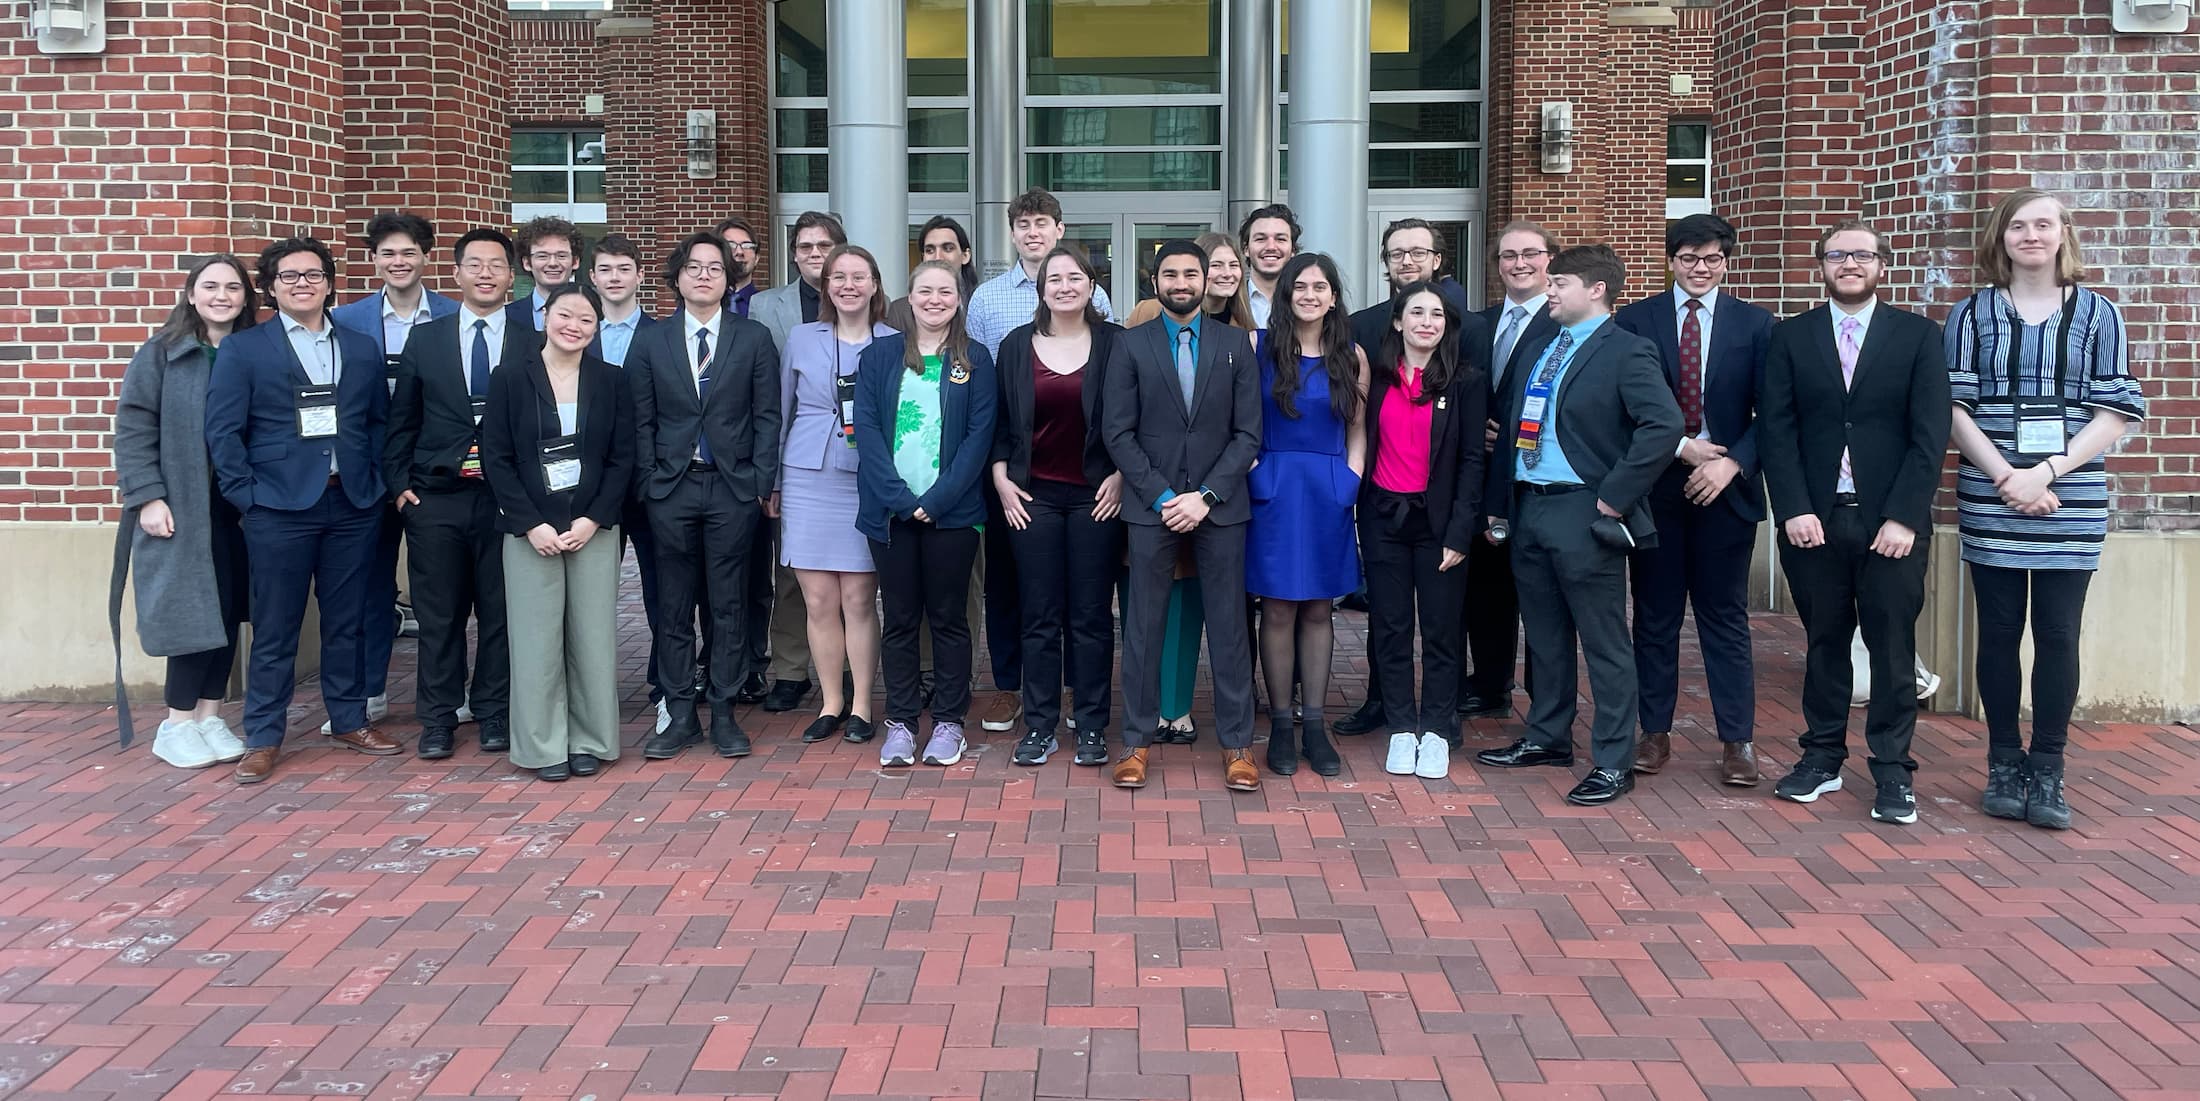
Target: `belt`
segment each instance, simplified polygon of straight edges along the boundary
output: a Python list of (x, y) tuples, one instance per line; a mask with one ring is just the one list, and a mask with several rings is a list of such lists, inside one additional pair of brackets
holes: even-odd
[(690, 471), (714, 471), (718, 469), (717, 465), (713, 462), (705, 462), (698, 460), (692, 460), (688, 465), (687, 469)]
[(332, 487), (337, 487), (341, 485), (341, 479), (339, 474), (331, 473), (328, 478), (327, 482), (327, 486)]
[(1836, 493), (1833, 498), (1834, 507), (1841, 508), (1859, 507), (1860, 502), (1857, 493)]
[(1580, 483), (1537, 483), (1523, 482), (1518, 484), (1524, 492), (1536, 495), (1554, 495), (1570, 493), (1587, 490), (1587, 485)]

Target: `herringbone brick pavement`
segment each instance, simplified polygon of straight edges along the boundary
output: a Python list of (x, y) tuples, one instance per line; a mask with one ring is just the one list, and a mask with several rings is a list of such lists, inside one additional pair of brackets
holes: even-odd
[[(2192, 1098), (2200, 1095), (2200, 737), (2178, 727), (2085, 727), (2071, 752), (2078, 829), (2060, 835), (1983, 817), (1973, 806), (1984, 754), (1978, 724), (1941, 716), (1921, 723), (1918, 825), (1875, 826), (1853, 789), (1804, 807), (1718, 786), (1700, 676), (1685, 692), (1676, 764), (1609, 809), (1568, 808), (1560, 770), (1479, 771), (1462, 762), (1445, 782), (1385, 776), (1375, 738), (1348, 745), (1345, 777), (1270, 779), (1257, 796), (1223, 791), (1212, 746), (1167, 750), (1152, 787), (1118, 792), (1097, 769), (1012, 767), (1009, 736), (990, 736), (957, 768), (879, 771), (873, 747), (797, 742), (802, 715), (748, 717), (759, 754), (730, 764), (699, 750), (667, 763), (627, 756), (598, 777), (550, 786), (464, 745), (450, 762), (363, 758), (314, 745), (319, 711), (299, 709), (292, 756), (258, 789), (116, 751), (108, 711), (84, 706), (0, 706), (0, 1095), (83, 1098), (333, 1097), (1390, 1099), (1481, 1098)], [(1801, 656), (1793, 623), (1764, 616), (1758, 626), (1761, 744), (1774, 768), (1791, 760)], [(1340, 616), (1339, 699), (1361, 692), (1360, 616)], [(629, 746), (644, 734), (639, 621), (628, 614)], [(391, 731), (409, 735), (410, 644)], [(1512, 724), (1482, 722), (1468, 748), (1499, 744)]]

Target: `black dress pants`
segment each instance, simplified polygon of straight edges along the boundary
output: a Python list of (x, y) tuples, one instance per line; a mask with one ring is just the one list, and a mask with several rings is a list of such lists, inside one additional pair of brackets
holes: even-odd
[(1471, 670), (1462, 665), (1459, 693), (1489, 700), (1504, 700), (1513, 684), (1520, 629), (1520, 612), (1510, 544), (1493, 544), (1478, 534), (1470, 551), (1467, 572), (1474, 580), (1462, 606), (1461, 625), (1471, 659)]
[(710, 654), (706, 695), (714, 708), (730, 708), (745, 674), (748, 617), (745, 608), (755, 529), (761, 518), (760, 501), (738, 499), (717, 469), (690, 469), (665, 497), (648, 502), (650, 528), (656, 542), (658, 607), (655, 648), (659, 689), (664, 699), (692, 710), (694, 705), (698, 606), (707, 602)]
[(2019, 724), (2023, 677), (2020, 649), (2026, 625), (2028, 602), (2033, 646), (2031, 755), (2061, 759), (2079, 684), (2079, 637), (2083, 608), (2093, 571), (2007, 568), (1970, 563), (1979, 627), (1976, 673), (1993, 755), (2007, 757), (2027, 751)]
[(1821, 519), (1826, 539), (1821, 547), (1799, 548), (1781, 540), (1781, 559), (1806, 636), (1807, 652), (1802, 708), (1806, 729), (1799, 739), (1801, 761), (1828, 772), (1838, 771), (1847, 757), (1846, 732), (1853, 674), (1851, 640), (1860, 627), (1871, 659), (1872, 695), (1866, 714), (1865, 734), (1874, 782), (1906, 781), (1917, 766), (1910, 753), (1916, 718), (1915, 625), (1923, 605), (1931, 532), (1919, 531), (1911, 553), (1902, 559), (1888, 558), (1869, 549), (1880, 523), (1852, 505), (1837, 507)]
[(941, 529), (930, 523), (899, 519), (891, 521), (888, 542), (869, 541), (877, 569), (882, 608), (881, 656), (886, 690), (886, 718), (915, 727), (927, 704), (922, 691), (918, 633), (920, 624), (928, 626), (932, 637), (933, 683), (930, 710), (934, 722), (964, 722), (969, 705), (973, 644), (968, 619), (969, 580), (982, 536), (975, 528)]
[(1089, 487), (1033, 478), (1026, 508), (1031, 520), (1023, 531), (1008, 531), (1020, 590), (1024, 720), (1031, 733), (1055, 734), (1061, 715), (1061, 693), (1065, 681), (1074, 698), (1079, 732), (1105, 732), (1111, 718), (1115, 639), (1112, 600), (1124, 549), (1123, 520), (1094, 521), (1095, 492)]
[(1653, 547), (1632, 554), (1630, 573), (1634, 604), (1633, 639), (1640, 690), (1640, 725), (1644, 733), (1670, 733), (1678, 697), (1680, 637), (1687, 610), (1692, 607), (1719, 739), (1725, 743), (1751, 742), (1754, 728), (1753, 661), (1748, 613), (1748, 579), (1758, 524), (1743, 520), (1724, 500), (1715, 498), (1708, 507), (1691, 504), (1680, 491), (1690, 468), (1676, 462), (1649, 498), (1657, 536)]
[[(1465, 562), (1447, 571), (1439, 570), (1444, 548), (1432, 528), (1423, 495), (1394, 494), (1376, 487), (1360, 509), (1360, 535), (1369, 610), (1371, 684), (1377, 685), (1390, 732), (1440, 733), (1448, 740), (1457, 740), (1456, 700), (1460, 680), (1461, 614), (1470, 568)], [(1414, 643), (1416, 609), (1421, 637), (1419, 706), (1416, 710)]]
[(1024, 671), (1021, 596), (1017, 559), (1008, 535), (1009, 531), (997, 494), (983, 491), (988, 505), (988, 518), (984, 534), (983, 610), (992, 678), (997, 690), (1014, 692), (1022, 687)]
[[(502, 563), (502, 533), (497, 530), (498, 510), (485, 482), (446, 492), (418, 492), (419, 503), (404, 509), (410, 594), (419, 625), (416, 710), (424, 728), (451, 728), (460, 705), (468, 705), (478, 720), (502, 720), (507, 716), (510, 679)], [(478, 640), (469, 689), (466, 629), (469, 614), (476, 620)]]

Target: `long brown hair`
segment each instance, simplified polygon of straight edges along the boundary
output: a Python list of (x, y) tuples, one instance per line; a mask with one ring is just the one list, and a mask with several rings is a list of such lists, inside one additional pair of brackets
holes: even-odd
[[(851, 256), (858, 258), (868, 265), (874, 284), (874, 292), (869, 303), (868, 323), (874, 327), (883, 320), (889, 307), (889, 301), (884, 291), (881, 270), (873, 254), (861, 246), (843, 243), (834, 247), (828, 255), (821, 270), (824, 276), (821, 282), (829, 281), (835, 264), (844, 257)], [(837, 325), (837, 307), (829, 307), (835, 320)]]
[(1987, 218), (1976, 247), (1978, 272), (1993, 286), (2007, 288), (2013, 279), (2013, 263), (2003, 239), (2019, 208), (2044, 198), (2056, 204), (2061, 226), (2056, 266), (2058, 285), (2067, 286), (2080, 283), (2085, 273), (2079, 240), (2067, 206), (2060, 198), (2044, 190), (2028, 187), (2015, 190), (1995, 204)]
[(1340, 422), (1350, 423), (1360, 408), (1359, 373), (1340, 277), (1332, 258), (1322, 253), (1301, 253), (1293, 257), (1280, 272), (1276, 284), (1276, 303), (1269, 320), (1268, 341), (1274, 363), (1273, 396), (1280, 411), (1295, 420), (1299, 415), (1295, 401), (1300, 387), (1296, 319), (1292, 290), (1298, 278), (1310, 269), (1316, 269), (1329, 281), (1335, 296), (1335, 305), (1321, 319), (1321, 347), (1304, 353), (1321, 357), (1328, 380), (1331, 409)]
[(205, 322), (191, 301), (191, 292), (206, 271), (217, 265), (228, 265), (235, 271), (244, 288), (242, 308), (232, 325), (232, 333), (251, 327), (257, 322), (260, 303), (257, 290), (243, 261), (230, 253), (217, 253), (205, 257), (189, 270), (181, 299), (153, 338), (157, 342), (179, 346), (186, 342), (208, 343)]
[[(918, 278), (929, 270), (947, 274), (958, 295), (957, 307), (948, 325), (946, 338), (940, 351), (944, 367), (969, 366), (969, 342), (965, 321), (967, 302), (961, 299), (960, 276), (956, 266), (937, 259), (921, 262), (912, 270), (908, 285), (911, 296)], [(924, 366), (918, 340), (919, 328), (914, 319), (914, 307), (911, 303), (912, 322), (905, 339), (903, 356), (904, 364), (912, 373), (922, 375)]]
[(1450, 388), (1454, 379), (1463, 375), (1480, 376), (1459, 354), (1461, 317), (1432, 281), (1419, 280), (1398, 289), (1390, 304), (1389, 325), (1381, 334), (1376, 362), (1370, 364), (1370, 372), (1378, 372), (1393, 385), (1403, 386), (1401, 362), (1404, 356), (1404, 335), (1399, 327), (1410, 301), (1421, 295), (1431, 295), (1437, 300), (1445, 320), (1444, 333), (1431, 354), (1423, 379), (1422, 392), (1416, 404), (1430, 404)]
[[(1035, 311), (1033, 322), (1034, 331), (1040, 335), (1052, 336), (1052, 309), (1045, 300), (1045, 282), (1049, 268), (1058, 258), (1067, 258), (1087, 279), (1089, 284), (1097, 291), (1097, 274), (1083, 248), (1058, 243), (1041, 261), (1038, 269), (1040, 301)], [(1087, 327), (1096, 327), (1108, 320), (1089, 295), (1082, 315)]]
[(1238, 289), (1231, 297), (1219, 300), (1222, 304), (1218, 310), (1211, 306), (1218, 300), (1210, 295), (1204, 298), (1202, 305), (1208, 315), (1233, 326), (1248, 329), (1253, 327), (1251, 308), (1246, 290), (1247, 277), (1244, 273), (1244, 252), (1236, 238), (1221, 232), (1211, 231), (1196, 237), (1195, 242), (1207, 256), (1210, 266), (1218, 249), (1228, 249), (1241, 265), (1241, 274)]

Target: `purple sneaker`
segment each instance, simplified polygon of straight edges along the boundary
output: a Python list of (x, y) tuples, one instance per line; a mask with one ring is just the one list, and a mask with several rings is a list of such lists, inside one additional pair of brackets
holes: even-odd
[(915, 764), (916, 752), (914, 733), (908, 725), (898, 721), (888, 720), (885, 725), (885, 738), (880, 755), (881, 767), (907, 767)]
[(963, 755), (965, 747), (964, 729), (961, 723), (946, 721), (937, 721), (924, 751), (923, 762), (929, 765), (948, 766), (956, 764)]

